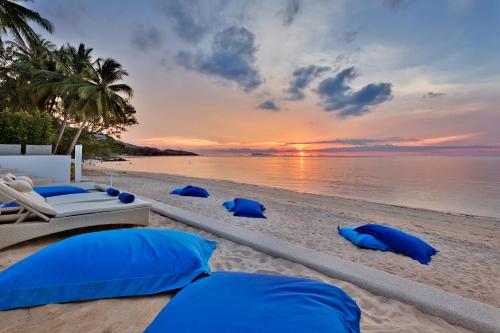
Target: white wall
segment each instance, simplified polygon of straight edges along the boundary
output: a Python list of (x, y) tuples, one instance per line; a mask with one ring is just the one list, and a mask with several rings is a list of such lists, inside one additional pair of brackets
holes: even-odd
[(17, 156), (0, 156), (0, 169), (17, 169), (19, 172), (32, 175), (38, 178), (49, 178), (56, 182), (70, 182), (70, 177), (71, 155), (53, 155), (35, 156), (19, 155)]

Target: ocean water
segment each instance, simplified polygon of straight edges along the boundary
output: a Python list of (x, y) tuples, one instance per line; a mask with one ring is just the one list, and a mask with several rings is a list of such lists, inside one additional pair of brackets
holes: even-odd
[(251, 184), (268, 186), (302, 192), (359, 199), (368, 201), (450, 212), (500, 218), (500, 157), (439, 157), (435, 156), (423, 157), (242, 157), (203, 157), (141, 157), (131, 158), (126, 162), (110, 162), (99, 164), (104, 168), (123, 170), (166, 173), (192, 177), (222, 179)]

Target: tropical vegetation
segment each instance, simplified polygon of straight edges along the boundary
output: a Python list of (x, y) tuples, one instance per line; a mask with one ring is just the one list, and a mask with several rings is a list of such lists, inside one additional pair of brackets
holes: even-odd
[(46, 144), (52, 142), (54, 135), (52, 127), (52, 121), (49, 115), (36, 111), (31, 113), (25, 112), (17, 112), (5, 111), (0, 113), (0, 135), (0, 144), (6, 144), (15, 142), (23, 145), (28, 144)]
[[(53, 143), (54, 153), (71, 154), (75, 145), (81, 137), (101, 133), (117, 138), (126, 127), (137, 123), (135, 116), (135, 110), (130, 101), (133, 94), (132, 88), (123, 82), (129, 73), (114, 59), (96, 57), (93, 49), (82, 43), (77, 46), (66, 44), (58, 47), (35, 32), (29, 24), (33, 23), (50, 33), (54, 30), (52, 24), (37, 13), (20, 5), (18, 1), (0, 0), (0, 114), (9, 114), (0, 118), (0, 127), (8, 126), (14, 128), (6, 122), (17, 118), (19, 123), (29, 121), (41, 123), (32, 126), (45, 126), (47, 119), (50, 119), (50, 128), (41, 143)], [(7, 130), (2, 133), (2, 141), (12, 141), (16, 143), (36, 143), (24, 141), (35, 140), (28, 136), (20, 142), (19, 135)]]

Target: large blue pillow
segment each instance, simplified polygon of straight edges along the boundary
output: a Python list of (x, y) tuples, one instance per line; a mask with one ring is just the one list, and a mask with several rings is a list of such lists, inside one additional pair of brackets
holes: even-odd
[(242, 198), (235, 198), (234, 201), (234, 216), (246, 217), (255, 218), (267, 218), (263, 214), (266, 208), (258, 202), (253, 200)]
[(210, 271), (208, 261), (216, 245), (214, 241), (207, 240), (195, 234), (177, 231), (144, 229), (123, 229), (90, 233), (72, 237), (50, 245), (8, 268), (0, 273), (0, 310), (45, 304), (125, 296), (146, 295), (182, 288), (199, 276)]
[(43, 186), (33, 187), (33, 190), (39, 194), (44, 197), (50, 197), (64, 195), (68, 194), (87, 193), (88, 191), (79, 187), (67, 185), (62, 185), (60, 186)]
[(413, 259), (418, 261), (423, 264), (427, 264), (431, 261), (431, 257), (437, 253), (438, 251), (424, 241), (417, 237), (393, 228), (376, 224), (367, 224), (354, 229), (354, 231), (364, 234), (372, 235), (373, 236), (390, 247), (395, 252), (401, 253), (412, 258)]
[(303, 333), (322, 332), (349, 333), (360, 332), (360, 319), (361, 311), (354, 301), (341, 289), (322, 282), (292, 277), (230, 272), (218, 272), (200, 279), (181, 290), (164, 308), (144, 333), (162, 333), (166, 332), (185, 333), (201, 332), (208, 333), (283, 333), (298, 332)]
[(185, 196), (200, 197), (207, 198), (209, 195), (208, 191), (202, 188), (194, 186), (189, 185), (183, 188), (175, 189), (170, 193), (176, 195)]
[(234, 212), (235, 206), (234, 200), (229, 200), (225, 202), (224, 201), (223, 205), (227, 210), (229, 212)]
[(392, 251), (392, 249), (384, 243), (380, 241), (372, 235), (366, 234), (362, 234), (355, 231), (355, 227), (337, 227), (338, 233), (351, 242), (359, 247), (377, 250), (386, 251)]

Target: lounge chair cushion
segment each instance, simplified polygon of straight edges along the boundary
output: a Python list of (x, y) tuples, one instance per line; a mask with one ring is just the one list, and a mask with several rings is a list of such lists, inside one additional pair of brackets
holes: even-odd
[(364, 234), (372, 235), (380, 241), (384, 243), (391, 248), (394, 252), (401, 253), (412, 258), (413, 259), (418, 261), (423, 264), (427, 264), (431, 261), (431, 257), (437, 253), (438, 251), (424, 241), (417, 237), (396, 229), (382, 225), (374, 224), (367, 224), (354, 229), (354, 231)]
[(265, 210), (264, 206), (258, 202), (253, 200), (242, 198), (235, 198), (234, 201), (234, 216), (246, 217), (255, 218), (266, 218), (263, 213)]
[(292, 277), (231, 272), (216, 272), (209, 276), (201, 278), (183, 289), (167, 304), (144, 333), (154, 333), (173, 332), (180, 333), (197, 332), (212, 333), (229, 332), (248, 333), (265, 332), (282, 333), (299, 332), (303, 333), (322, 332), (348, 333), (360, 332), (360, 318), (361, 312), (355, 301), (339, 288), (322, 282)]
[(185, 187), (174, 190), (170, 193), (176, 195), (185, 196), (200, 197), (207, 198), (209, 195), (208, 191), (202, 188), (194, 186), (189, 185)]
[(351, 242), (356, 245), (362, 248), (366, 248), (371, 249), (385, 251), (392, 251), (392, 249), (384, 243), (380, 241), (372, 235), (366, 234), (362, 234), (354, 231), (355, 227), (337, 227), (338, 233)]
[(53, 244), (20, 261), (0, 273), (0, 310), (10, 309), (45, 304), (116, 297), (154, 294), (184, 287), (196, 278), (210, 271), (208, 261), (216, 245), (214, 241), (207, 240), (195, 234), (178, 231), (143, 229), (122, 229), (89, 233), (72, 237)]
[(86, 190), (76, 186), (66, 185), (61, 185), (59, 186), (45, 186), (33, 187), (33, 190), (41, 195), (46, 198), (56, 196), (70, 194), (85, 193), (89, 192)]
[(127, 204), (134, 202), (135, 198), (136, 197), (132, 194), (126, 192), (122, 192), (119, 196), (118, 199), (119, 197), (120, 202)]
[(45, 202), (45, 199), (39, 194), (34, 191), (28, 192), (21, 192), (16, 190), (7, 185), (9, 184), (0, 178), (0, 194), (4, 197), (8, 197), (12, 199), (11, 201), (16, 201), (22, 205), (27, 206), (42, 213), (50, 216), (54, 216), (58, 214), (57, 210), (53, 207)]

